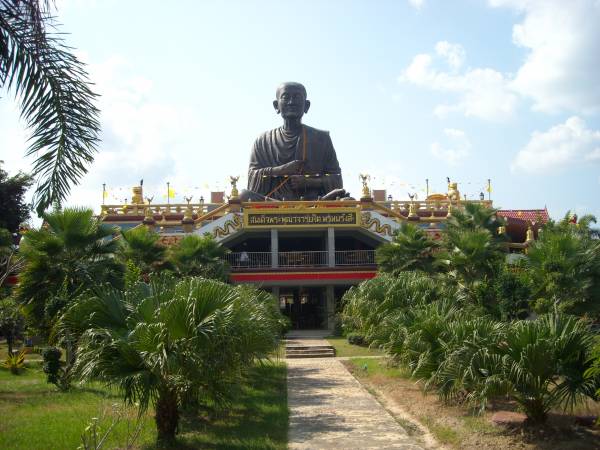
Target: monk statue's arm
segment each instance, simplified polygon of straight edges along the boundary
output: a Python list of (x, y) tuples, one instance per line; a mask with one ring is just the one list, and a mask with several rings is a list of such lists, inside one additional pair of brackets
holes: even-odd
[(336, 189), (343, 189), (343, 183), (340, 166), (330, 137), (328, 133), (327, 138), (327, 143), (326, 147), (323, 174), (322, 180), (324, 193), (327, 193)]

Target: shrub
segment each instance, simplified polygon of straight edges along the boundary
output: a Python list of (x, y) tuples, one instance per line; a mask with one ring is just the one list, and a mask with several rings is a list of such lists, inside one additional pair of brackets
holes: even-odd
[(176, 280), (171, 277), (157, 276), (148, 284), (140, 282), (124, 292), (106, 286), (78, 299), (61, 318), (60, 329), (67, 330), (78, 339), (77, 357), (73, 371), (82, 380), (96, 380), (117, 388), (127, 402), (139, 402), (140, 414), (153, 404), (159, 442), (164, 443), (174, 440), (183, 403), (196, 399), (212, 404), (224, 404), (232, 394), (232, 385), (238, 384), (246, 369), (259, 359), (268, 357), (277, 349), (283, 322), (274, 298), (269, 293), (245, 286), (233, 286), (213, 280), (194, 278)]
[(592, 366), (590, 356), (593, 344), (593, 337), (584, 322), (570, 316), (548, 315), (532, 321), (519, 321), (507, 326), (505, 330), (490, 328), (486, 340), (471, 332), (453, 351), (448, 353), (434, 376), (434, 380), (442, 397), (450, 397), (461, 391), (467, 392), (467, 399), (483, 409), (490, 398), (500, 395), (507, 395), (522, 407), (531, 423), (544, 422), (551, 408), (568, 409), (580, 402), (584, 397), (594, 398), (598, 380), (594, 378), (585, 378), (583, 373)]
[(43, 370), (47, 377), (47, 382), (56, 385), (60, 390), (65, 391), (69, 389), (70, 383), (68, 371), (63, 367), (60, 360), (62, 355), (61, 349), (54, 347), (48, 347), (42, 351), (43, 363)]
[(350, 333), (347, 337), (347, 339), (348, 343), (353, 345), (364, 346), (366, 343), (364, 336), (360, 334), (356, 333)]
[(17, 375), (24, 366), (25, 358), (25, 351), (22, 351), (17, 354), (9, 354), (6, 359), (4, 365), (9, 369), (11, 373)]

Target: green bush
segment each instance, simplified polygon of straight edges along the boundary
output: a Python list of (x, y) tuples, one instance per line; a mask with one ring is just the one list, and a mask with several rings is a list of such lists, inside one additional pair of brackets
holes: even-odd
[(347, 336), (347, 340), (349, 344), (355, 345), (362, 346), (366, 345), (365, 337), (363, 335), (356, 333), (351, 333)]
[(54, 347), (49, 347), (42, 350), (43, 366), (43, 370), (47, 377), (47, 382), (56, 385), (59, 389), (64, 391), (69, 389), (70, 384), (68, 371), (63, 366), (60, 360), (62, 355), (61, 349)]
[(62, 317), (59, 328), (72, 334), (78, 341), (77, 358), (72, 372), (83, 381), (96, 380), (117, 388), (126, 401), (139, 403), (141, 412), (154, 405), (159, 442), (173, 441), (178, 425), (180, 412), (184, 403), (192, 404), (194, 399), (201, 405), (227, 405), (233, 394), (232, 386), (239, 384), (246, 371), (259, 359), (268, 357), (278, 348), (280, 335), (284, 322), (273, 295), (248, 286), (232, 286), (218, 281), (198, 278), (187, 278), (180, 280), (164, 276), (150, 277), (150, 284), (140, 282), (123, 292), (106, 286), (86, 296), (80, 296)]
[[(592, 365), (590, 358), (593, 345), (593, 336), (584, 322), (574, 317), (555, 315), (547, 315), (532, 321), (518, 321), (508, 325), (484, 323), (485, 333), (473, 332), (481, 327), (471, 327), (469, 334), (455, 336), (456, 345), (444, 355), (444, 360), (432, 377), (431, 384), (436, 386), (441, 396), (446, 399), (461, 396), (466, 393), (466, 399), (483, 409), (489, 400), (498, 396), (508, 396), (522, 407), (531, 423), (543, 423), (552, 408), (568, 409), (582, 401), (584, 397), (594, 398), (598, 384), (596, 378), (585, 378), (584, 374)], [(469, 328), (468, 323), (459, 326)]]

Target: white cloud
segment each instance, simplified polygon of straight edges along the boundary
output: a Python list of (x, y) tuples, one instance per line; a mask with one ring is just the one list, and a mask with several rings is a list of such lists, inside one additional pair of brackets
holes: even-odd
[(471, 144), (469, 139), (464, 131), (457, 129), (447, 128), (443, 130), (446, 137), (447, 145), (443, 145), (438, 142), (434, 142), (431, 146), (431, 152), (436, 158), (440, 159), (453, 166), (457, 165), (463, 161), (470, 154)]
[(581, 118), (575, 116), (568, 119), (563, 123), (556, 125), (544, 132), (536, 131), (532, 134), (531, 139), (524, 148), (520, 150), (512, 164), (512, 171), (539, 172), (561, 168), (578, 163), (600, 161), (600, 131), (589, 129)]
[[(122, 202), (125, 198), (131, 199), (131, 187), (140, 177), (144, 177), (148, 192), (163, 192), (162, 186), (169, 180), (176, 182), (179, 189), (183, 185), (186, 171), (178, 167), (178, 161), (186, 160), (192, 164), (187, 141), (197, 127), (198, 119), (194, 112), (184, 107), (159, 101), (153, 99), (153, 81), (133, 73), (130, 63), (118, 56), (114, 56), (99, 64), (89, 64), (90, 77), (96, 84), (96, 91), (100, 94), (99, 105), (101, 112), (102, 131), (100, 149), (82, 184), (73, 188), (68, 203), (97, 207), (101, 198), (102, 183), (108, 183), (109, 196), (107, 203)], [(162, 203), (164, 199), (156, 197), (153, 203)]]
[(446, 41), (441, 41), (436, 44), (435, 49), (437, 54), (441, 56), (445, 57), (449, 65), (452, 69), (457, 70), (462, 66), (466, 57), (466, 53), (464, 48), (459, 44), (452, 44)]
[(408, 0), (411, 5), (412, 6), (417, 9), (421, 9), (424, 5), (425, 4), (425, 0)]
[[(399, 77), (399, 82), (406, 82), (434, 90), (457, 95), (459, 100), (450, 104), (440, 104), (434, 109), (435, 116), (444, 117), (450, 113), (456, 112), (461, 113), (468, 117), (476, 117), (487, 120), (502, 120), (512, 116), (517, 106), (517, 97), (509, 88), (509, 80), (501, 73), (489, 68), (478, 68), (465, 70), (461, 74), (460, 69), (465, 61), (466, 53), (463, 47), (458, 44), (452, 44), (446, 41), (440, 41), (435, 45), (436, 55), (426, 54), (418, 54)], [(441, 70), (437, 68), (441, 64), (436, 64), (439, 60), (443, 60), (447, 70)]]
[(511, 85), (519, 94), (534, 100), (534, 109), (545, 112), (570, 111), (592, 113), (600, 110), (600, 85), (597, 73), (600, 61), (600, 1), (596, 0), (489, 0), (490, 5), (496, 7), (509, 7), (518, 11), (523, 17), (522, 21), (513, 27), (513, 43), (529, 50), (526, 60), (518, 70)]

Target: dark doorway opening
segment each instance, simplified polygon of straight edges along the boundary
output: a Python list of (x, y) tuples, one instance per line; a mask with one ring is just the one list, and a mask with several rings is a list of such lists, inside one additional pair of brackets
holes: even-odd
[(281, 312), (290, 318), (292, 325), (292, 329), (318, 329), (325, 328), (326, 324), (326, 295), (325, 288), (321, 287), (302, 288), (302, 287), (289, 288), (281, 287), (279, 298)]

